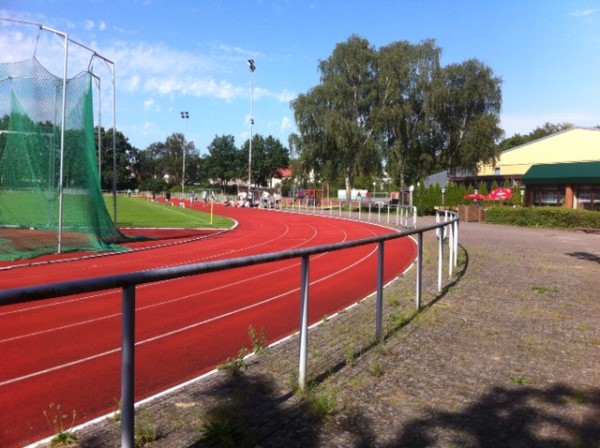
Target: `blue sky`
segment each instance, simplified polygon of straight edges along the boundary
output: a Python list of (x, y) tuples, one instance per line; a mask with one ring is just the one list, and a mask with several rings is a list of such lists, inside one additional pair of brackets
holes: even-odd
[[(459, 63), (475, 57), (487, 65), (503, 80), (502, 126), (507, 137), (517, 133), (525, 134), (547, 122), (568, 122), (584, 127), (600, 125), (600, 1), (556, 0), (531, 1), (431, 0), (188, 0), (1, 0), (0, 17), (29, 21), (69, 34), (69, 38), (88, 46), (116, 64), (116, 125), (139, 150), (176, 132), (182, 132), (204, 153), (215, 135), (233, 135), (239, 147), (248, 138), (252, 79), (246, 61), (254, 58), (254, 133), (276, 136), (287, 147), (288, 135), (296, 130), (290, 101), (319, 83), (318, 61), (328, 58), (337, 44), (355, 34), (367, 39), (376, 48), (398, 41), (420, 42), (431, 37), (442, 50), (442, 64)], [(37, 57), (59, 75), (62, 69), (62, 43), (52, 33), (39, 33), (36, 27), (0, 21), (0, 63), (31, 58), (39, 35)], [(111, 76), (107, 66), (94, 62), (94, 71), (102, 80), (102, 125), (112, 127)], [(86, 69), (91, 55), (71, 44), (68, 69), (73, 74)], [(189, 111), (190, 120), (181, 120), (180, 111)]]

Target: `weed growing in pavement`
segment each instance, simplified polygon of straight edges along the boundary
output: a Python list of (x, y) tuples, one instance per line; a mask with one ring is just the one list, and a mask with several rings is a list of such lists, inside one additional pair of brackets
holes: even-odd
[(330, 392), (318, 393), (313, 389), (308, 389), (303, 395), (304, 399), (307, 400), (309, 411), (314, 415), (324, 416), (329, 415), (335, 415), (338, 411), (338, 405), (336, 396)]
[(152, 421), (151, 415), (143, 413), (139, 415), (136, 419), (134, 433), (135, 447), (140, 448), (152, 442), (156, 441), (159, 437), (159, 433), (157, 425)]
[(356, 362), (356, 355), (352, 346), (348, 345), (347, 344), (344, 348), (345, 360), (347, 366), (354, 366)]
[(518, 376), (514, 376), (510, 378), (511, 382), (515, 383), (513, 384), (524, 385), (528, 385), (533, 384), (533, 381), (532, 380), (520, 375)]
[(116, 402), (117, 409), (113, 415), (111, 417), (112, 422), (116, 424), (120, 424), (122, 417), (122, 402), (119, 400), (115, 400)]
[(533, 289), (532, 290), (540, 294), (543, 294), (549, 292), (558, 292), (558, 290), (553, 288), (549, 288), (541, 286), (535, 286), (531, 288)]
[(589, 402), (589, 398), (587, 392), (585, 391), (577, 389), (572, 391), (570, 395), (571, 401), (577, 404), (586, 404)]
[(263, 327), (261, 330), (260, 338), (255, 330), (251, 324), (248, 329), (249, 337), (253, 348), (253, 352), (257, 355), (264, 354), (269, 354), (270, 350), (267, 346), (266, 329)]
[(415, 310), (409, 310), (402, 312), (394, 313), (390, 314), (389, 319), (390, 320), (394, 330), (400, 329), (407, 325), (415, 316), (419, 312)]
[(371, 363), (370, 368), (371, 374), (376, 377), (380, 377), (382, 376), (384, 372), (383, 370), (383, 366), (379, 360), (373, 360)]
[(228, 373), (233, 376), (237, 375), (243, 370), (247, 370), (247, 365), (244, 359), (248, 352), (248, 350), (245, 346), (240, 349), (237, 358), (232, 358), (228, 357), (226, 362), (218, 367), (218, 370), (224, 371)]
[(68, 416), (67, 414), (63, 414), (60, 403), (55, 406), (54, 403), (51, 403), (48, 410), (44, 410), (43, 413), (48, 423), (56, 434), (51, 440), (51, 447), (69, 446), (77, 442), (77, 437), (72, 430), (77, 411), (73, 410), (70, 424), (68, 428), (64, 425)]
[(244, 446), (244, 437), (243, 428), (239, 425), (233, 423), (228, 419), (205, 424), (201, 430), (202, 434), (201, 438), (197, 441), (204, 444), (208, 447), (215, 448), (239, 448)]

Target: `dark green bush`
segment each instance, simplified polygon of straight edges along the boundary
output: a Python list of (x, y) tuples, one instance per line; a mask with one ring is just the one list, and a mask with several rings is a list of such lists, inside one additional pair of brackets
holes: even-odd
[(587, 228), (600, 228), (600, 212), (570, 209), (559, 207), (509, 207), (495, 206), (487, 209), (486, 214), (486, 221), (490, 223), (511, 225), (527, 227), (539, 227), (564, 229)]

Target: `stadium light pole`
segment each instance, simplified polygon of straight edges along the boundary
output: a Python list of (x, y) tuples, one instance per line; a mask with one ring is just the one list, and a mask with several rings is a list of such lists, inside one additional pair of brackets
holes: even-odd
[[(252, 155), (252, 148), (253, 126), (254, 122), (253, 115), (253, 107), (254, 85), (254, 75), (255, 67), (253, 58), (247, 61), (251, 75), (251, 102), (250, 125), (249, 153), (248, 174), (248, 195), (251, 191), (251, 177)], [(252, 200), (253, 203), (253, 197)]]
[(185, 124), (187, 119), (188, 121), (189, 117), (189, 112), (185, 111), (182, 111), (181, 113), (180, 111), (181, 117), (184, 121), (184, 133), (182, 145), (183, 160), (182, 167), (182, 179), (181, 183), (182, 189), (182, 195), (184, 195), (185, 173), (185, 162), (186, 158), (185, 143), (185, 131), (186, 127)]

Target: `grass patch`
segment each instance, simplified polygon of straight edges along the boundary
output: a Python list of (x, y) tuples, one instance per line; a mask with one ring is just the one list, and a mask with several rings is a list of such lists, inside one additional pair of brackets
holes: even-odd
[(533, 384), (533, 381), (532, 380), (520, 375), (516, 376), (514, 376), (510, 378), (511, 382), (518, 385), (528, 385)]
[(532, 287), (532, 290), (540, 294), (543, 294), (549, 292), (558, 292), (556, 289), (544, 287), (542, 286), (536, 286)]
[[(206, 228), (228, 228), (233, 225), (233, 221), (228, 218), (223, 217), (213, 214), (212, 223), (210, 213), (206, 213), (196, 210), (171, 206), (156, 202), (152, 202), (125, 196), (117, 196), (117, 226), (122, 227), (145, 228), (183, 228), (187, 229)], [(104, 198), (109, 215), (114, 219), (114, 209), (112, 196), (105, 196)]]

